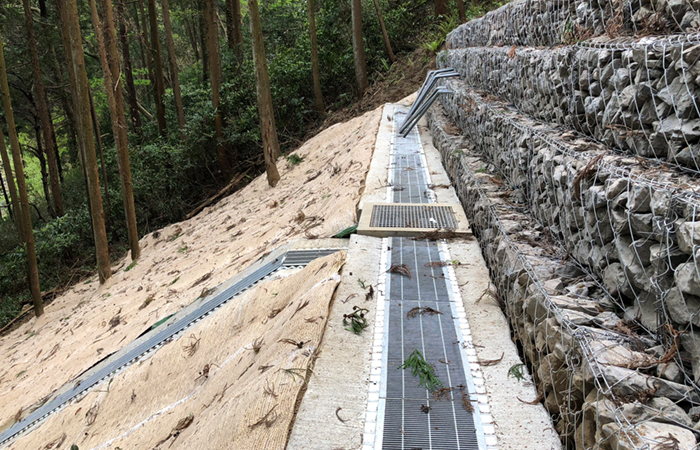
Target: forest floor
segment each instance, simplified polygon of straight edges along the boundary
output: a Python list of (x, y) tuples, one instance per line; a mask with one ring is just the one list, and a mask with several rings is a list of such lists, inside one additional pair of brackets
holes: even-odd
[[(153, 324), (174, 313), (228, 279), (271, 250), (293, 240), (331, 236), (357, 222), (357, 203), (362, 193), (381, 115), (380, 108), (347, 122), (333, 125), (305, 143), (295, 152), (302, 160), (297, 164), (279, 160), (281, 180), (276, 188), (269, 187), (263, 174), (242, 189), (186, 221), (170, 225), (141, 239), (142, 256), (135, 265), (125, 256), (113, 266), (113, 277), (101, 287), (95, 275), (73, 286), (51, 303), (42, 317), (30, 319), (0, 339), (0, 429), (6, 429), (45, 401), (52, 393), (106, 357), (128, 344)], [(110, 385), (95, 390), (84, 399), (57, 413), (35, 431), (14, 443), (11, 448), (41, 447), (64, 438), (88, 449), (118, 438), (114, 445), (134, 449), (130, 435), (158, 416), (157, 425), (134, 433), (140, 448), (152, 448), (164, 437), (162, 431), (176, 428), (176, 411), (188, 416), (188, 411), (163, 410), (167, 405), (192, 396), (199, 402), (195, 415), (216, 393), (198, 387), (210, 377), (198, 377), (205, 364), (222, 366), (226, 359), (258, 338), (222, 319), (207, 325), (207, 320), (197, 325), (192, 338), (189, 332), (162, 349), (168, 358), (156, 355), (118, 374)], [(237, 305), (255, 303), (236, 313), (254, 320), (277, 308), (274, 292), (304, 294), (311, 292), (313, 314), (326, 318), (334, 283), (320, 290), (316, 283), (331, 279), (343, 263), (336, 258), (325, 261), (328, 267), (299, 275), (304, 284), (260, 286), (250, 294), (230, 302), (232, 315)], [(294, 330), (309, 334), (305, 341), (319, 344), (326, 320), (276, 327), (291, 334), (264, 339), (272, 346), (281, 346), (277, 338), (291, 338)], [(286, 414), (298, 391), (281, 389), (285, 392), (284, 403), (274, 412), (285, 432), (292, 414)], [(252, 404), (241, 423), (241, 433), (267, 412), (266, 405)], [(223, 392), (245, 375), (237, 369), (210, 386)], [(199, 352), (189, 359), (184, 349), (198, 338)], [(276, 382), (290, 384), (296, 377), (275, 371)], [(213, 415), (232, 404), (218, 400), (208, 411)], [(237, 402), (243, 394), (233, 387), (228, 394)], [(153, 388), (143, 389), (147, 379), (160, 380)], [(259, 335), (268, 333), (276, 322), (270, 320)], [(256, 367), (246, 377), (264, 374)], [(234, 430), (230, 425), (215, 421), (214, 425)], [(205, 439), (209, 433), (203, 429), (196, 439)], [(243, 377), (240, 388), (246, 390)]]

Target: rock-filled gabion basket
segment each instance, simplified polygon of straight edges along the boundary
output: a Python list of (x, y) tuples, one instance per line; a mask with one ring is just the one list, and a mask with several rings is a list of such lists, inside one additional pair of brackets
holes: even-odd
[[(456, 83), (450, 84), (456, 95), (444, 100), (446, 108), (435, 108), (429, 115), (432, 133), (481, 245), (504, 309), (538, 384), (538, 391), (568, 449), (615, 449), (658, 448), (678, 442), (678, 448), (694, 448), (696, 441), (694, 429), (700, 398), (694, 382), (700, 361), (692, 321), (698, 308), (691, 314), (678, 313), (684, 308), (692, 308), (699, 277), (687, 268), (696, 266), (691, 242), (681, 237), (686, 253), (677, 246), (678, 236), (695, 236), (678, 230), (689, 227), (695, 217), (693, 196), (671, 187), (678, 174), (662, 174), (653, 181), (643, 178), (634, 159), (617, 156), (580, 138), (543, 126)], [(669, 298), (676, 309), (668, 308)]]
[(581, 132), (612, 148), (644, 157), (658, 159), (700, 174), (700, 35), (695, 36), (646, 38), (629, 41), (602, 39), (587, 41), (576, 45), (551, 49), (480, 47), (449, 50), (439, 56), (440, 65), (458, 70), (467, 84), (499, 96), (511, 102), (523, 113), (542, 120), (559, 124)]
[(550, 46), (569, 44), (603, 35), (614, 37), (636, 35), (642, 36), (672, 34), (686, 34), (700, 31), (700, 4), (695, 0), (520, 0), (510, 2), (480, 18), (472, 20), (456, 28), (447, 37), (447, 48), (490, 46)]

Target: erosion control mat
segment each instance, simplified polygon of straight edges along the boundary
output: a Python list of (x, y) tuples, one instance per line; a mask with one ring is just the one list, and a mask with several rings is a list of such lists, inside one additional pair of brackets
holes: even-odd
[(345, 261), (344, 251), (314, 261), (304, 269), (285, 277), (284, 271), (233, 300), (146, 359), (140, 361), (49, 418), (37, 429), (13, 442), (9, 449), (46, 448), (66, 448), (75, 443), (81, 449), (141, 449), (164, 448), (213, 449), (235, 448), (246, 449), (283, 449), (294, 417), (295, 405), (304, 388), (325, 329), (331, 299), (340, 279), (339, 271)]
[(275, 189), (269, 187), (264, 175), (253, 180), (249, 185), (206, 209), (191, 219), (146, 235), (140, 241), (142, 253), (136, 264), (125, 258), (114, 264), (112, 279), (100, 287), (96, 275), (72, 287), (48, 306), (44, 315), (30, 320), (0, 338), (0, 431), (27, 416), (32, 407), (109, 355), (126, 346), (154, 324), (185, 307), (199, 297), (207, 297), (216, 286), (227, 281), (270, 251), (293, 240), (332, 236), (357, 222), (356, 213), (357, 203), (362, 193), (381, 115), (380, 109), (345, 123), (335, 125), (309, 140), (295, 153), (302, 161), (295, 164), (280, 158), (278, 164), (282, 179)]

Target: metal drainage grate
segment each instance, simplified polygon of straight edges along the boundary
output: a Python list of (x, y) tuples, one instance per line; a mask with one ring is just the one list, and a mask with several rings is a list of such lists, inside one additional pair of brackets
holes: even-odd
[(341, 250), (340, 247), (336, 249), (307, 249), (291, 250), (287, 252), (282, 264), (284, 266), (295, 266), (306, 265), (315, 259), (327, 256)]
[(370, 222), (370, 227), (389, 228), (436, 228), (456, 229), (459, 225), (451, 206), (411, 205), (402, 205), (388, 204), (386, 205), (375, 205), (372, 211)]

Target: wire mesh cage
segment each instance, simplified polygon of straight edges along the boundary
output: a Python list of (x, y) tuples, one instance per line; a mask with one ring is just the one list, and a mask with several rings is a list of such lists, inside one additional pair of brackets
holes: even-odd
[[(652, 177), (642, 172), (636, 160), (615, 155), (602, 146), (534, 122), (490, 98), (468, 90), (451, 81), (455, 96), (444, 100), (447, 116), (431, 113), (431, 128), (478, 238), (511, 325), (534, 374), (543, 403), (553, 417), (557, 430), (568, 448), (618, 449), (694, 447), (695, 441), (689, 412), (700, 400), (696, 379), (694, 319), (699, 311), (690, 292), (699, 293), (690, 280), (699, 280), (692, 230), (678, 231), (692, 226), (699, 203), (696, 195), (683, 189), (684, 176), (670, 170)], [(448, 120), (458, 124), (465, 136), (449, 136), (445, 130)]]

